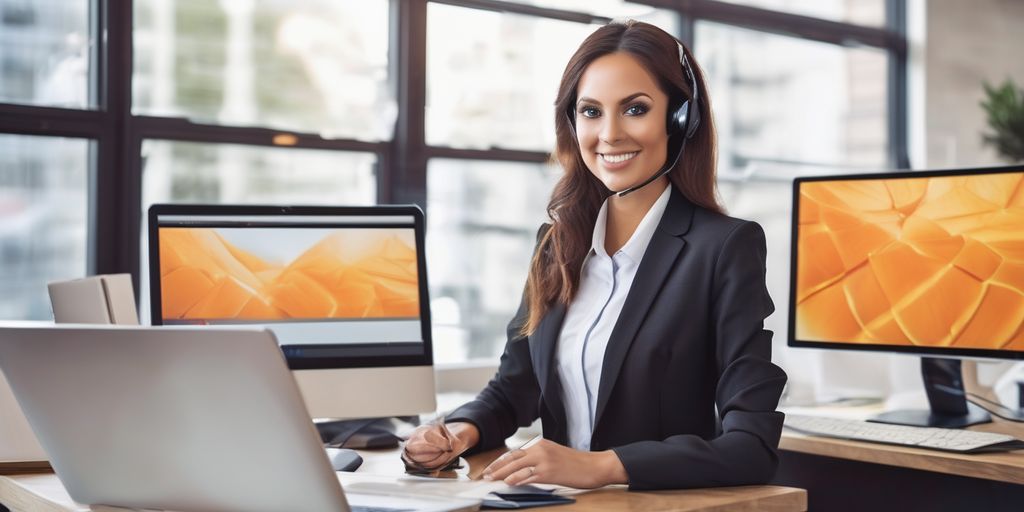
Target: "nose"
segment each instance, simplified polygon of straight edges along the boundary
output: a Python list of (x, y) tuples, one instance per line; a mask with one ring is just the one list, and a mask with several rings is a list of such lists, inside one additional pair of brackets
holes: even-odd
[(624, 139), (624, 133), (621, 124), (621, 120), (616, 116), (603, 116), (599, 134), (601, 141), (607, 144), (612, 145)]

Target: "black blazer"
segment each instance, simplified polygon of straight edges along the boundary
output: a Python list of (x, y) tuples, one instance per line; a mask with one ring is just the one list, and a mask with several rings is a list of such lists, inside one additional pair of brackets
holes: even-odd
[[(772, 478), (778, 461), (776, 453), (784, 417), (776, 408), (787, 377), (770, 359), (772, 333), (763, 328), (763, 320), (775, 309), (765, 286), (766, 240), (758, 223), (734, 219), (694, 205), (673, 187), (668, 205), (641, 262), (606, 349), (600, 382), (591, 450), (614, 449), (626, 469), (631, 490), (764, 484)], [(566, 445), (568, 440), (562, 390), (557, 373), (556, 347), (566, 308), (560, 305), (552, 308), (529, 338), (518, 333), (527, 313), (525, 301), (508, 327), (508, 340), (497, 374), (475, 399), (451, 413), (447, 421), (467, 421), (478, 427), (481, 438), (474, 451), (496, 448), (519, 427), (541, 418), (545, 438)]]

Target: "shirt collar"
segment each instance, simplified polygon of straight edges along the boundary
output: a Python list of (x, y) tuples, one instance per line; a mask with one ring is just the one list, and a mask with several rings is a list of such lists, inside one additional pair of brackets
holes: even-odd
[[(644, 216), (631, 237), (618, 252), (623, 253), (636, 263), (640, 261), (663, 215), (669, 201), (671, 194), (672, 185), (670, 183)], [(607, 257), (604, 241), (606, 236), (608, 200), (607, 198), (600, 208), (593, 232), (591, 250), (594, 254)]]

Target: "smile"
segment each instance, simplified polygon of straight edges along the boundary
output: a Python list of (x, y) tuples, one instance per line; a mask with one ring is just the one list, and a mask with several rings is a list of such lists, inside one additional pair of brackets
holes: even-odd
[(612, 155), (610, 154), (599, 154), (604, 161), (608, 163), (621, 163), (629, 160), (635, 157), (639, 152), (635, 151), (636, 152), (625, 153)]

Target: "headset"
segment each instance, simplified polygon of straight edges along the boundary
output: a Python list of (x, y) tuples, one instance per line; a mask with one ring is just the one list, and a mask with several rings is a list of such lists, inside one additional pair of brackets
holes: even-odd
[[(671, 162), (642, 183), (614, 193), (622, 197), (645, 186), (668, 173), (678, 162), (683, 152), (686, 141), (694, 137), (700, 124), (700, 114), (699, 91), (694, 73), (681, 43), (676, 39), (680, 65), (691, 86), (692, 97), (683, 101), (676, 109), (670, 108), (666, 120), (666, 129), (670, 139), (674, 136), (681, 135), (682, 139), (679, 144), (679, 148)], [(576, 105), (570, 105), (566, 115), (574, 139), (576, 139), (575, 123)]]

